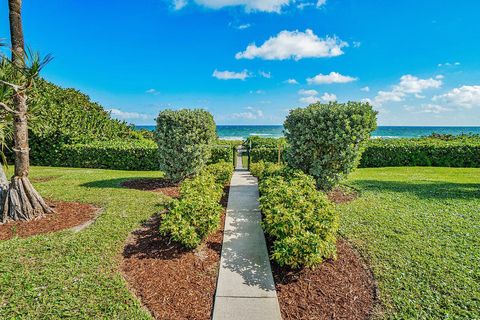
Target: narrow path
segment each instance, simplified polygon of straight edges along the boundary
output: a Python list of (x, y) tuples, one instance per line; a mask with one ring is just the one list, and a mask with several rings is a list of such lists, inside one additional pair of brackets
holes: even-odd
[(231, 181), (220, 266), (213, 315), (213, 320), (258, 320), (262, 319), (275, 320), (281, 319), (280, 311), (263, 231), (260, 224), (261, 216), (258, 206), (258, 180), (247, 171), (241, 168), (241, 157), (237, 161), (237, 167)]

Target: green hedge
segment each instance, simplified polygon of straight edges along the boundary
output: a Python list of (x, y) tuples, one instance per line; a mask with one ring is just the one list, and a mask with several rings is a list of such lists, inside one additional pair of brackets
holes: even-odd
[(213, 145), (211, 149), (211, 156), (209, 162), (210, 163), (215, 163), (223, 161), (228, 162), (232, 162), (233, 164), (233, 152), (234, 152), (233, 148), (229, 145)]
[(214, 175), (216, 183), (217, 183), (223, 186), (227, 185), (230, 181), (232, 177), (234, 169), (233, 163), (231, 161), (229, 162), (221, 161), (219, 162), (207, 165), (206, 170), (210, 173)]
[(95, 142), (88, 144), (83, 144), (65, 145), (61, 147), (59, 154), (50, 165), (57, 166), (79, 167), (88, 168), (98, 168), (124, 170), (159, 170), (158, 157), (158, 152), (156, 143), (150, 140), (132, 141), (115, 141), (109, 141)]
[[(278, 162), (278, 147), (266, 148), (268, 147), (260, 147), (256, 148), (252, 148), (250, 151), (251, 162), (258, 162), (264, 160), (262, 161), (269, 162)], [(280, 151), (280, 160), (282, 164), (285, 160), (285, 155), (286, 153), (283, 147)]]
[(273, 241), (271, 259), (281, 266), (285, 265), (294, 268), (315, 267), (325, 259), (336, 257), (336, 234), (339, 223), (339, 218), (333, 206), (323, 193), (317, 191), (314, 178), (301, 172), (285, 169), (283, 170), (271, 170), (270, 174), (264, 176), (260, 183), (260, 207), (264, 216), (262, 224), (266, 233)]
[(360, 167), (412, 166), (433, 166), (456, 167), (480, 167), (480, 138), (473, 137), (468, 138), (459, 137), (448, 140), (436, 138), (425, 138), (407, 139), (403, 138), (395, 139), (376, 139), (369, 141), (360, 161)]

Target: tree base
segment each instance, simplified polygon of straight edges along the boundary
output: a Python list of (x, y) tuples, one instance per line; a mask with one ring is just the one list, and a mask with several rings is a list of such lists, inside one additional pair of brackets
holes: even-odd
[(27, 221), (40, 218), (49, 213), (53, 213), (55, 211), (48, 206), (40, 195), (35, 189), (27, 177), (13, 177), (11, 183), (7, 185), (0, 186), (0, 223), (5, 223), (9, 221)]

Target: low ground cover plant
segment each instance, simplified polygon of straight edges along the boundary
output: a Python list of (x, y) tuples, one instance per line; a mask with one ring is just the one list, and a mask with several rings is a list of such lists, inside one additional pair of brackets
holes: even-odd
[(339, 103), (331, 102), (327, 104), (316, 103), (304, 108), (299, 108), (291, 110), (284, 123), (286, 139), (289, 145), (287, 159), (289, 166), (299, 169), (315, 177), (318, 187), (325, 190), (333, 188), (336, 184), (356, 167), (366, 142), (369, 138), (371, 133), (376, 127), (376, 113), (368, 103), (356, 102)]
[(173, 181), (179, 181), (197, 174), (204, 168), (211, 155), (211, 150), (216, 138), (216, 127), (212, 115), (207, 111), (200, 109), (182, 109), (180, 110), (164, 110), (160, 112), (157, 118), (157, 124), (155, 136), (158, 145), (159, 163), (160, 161), (159, 169), (164, 172), (167, 178)]
[(217, 183), (214, 175), (206, 170), (193, 178), (187, 179), (180, 185), (180, 199), (172, 201), (167, 212), (164, 215), (159, 230), (162, 235), (168, 235), (173, 241), (178, 242), (187, 248), (191, 249), (197, 247), (204, 238), (216, 230), (219, 225), (222, 208), (219, 202), (223, 193), (223, 185)]
[(336, 257), (336, 233), (339, 225), (338, 216), (333, 206), (322, 192), (318, 191), (314, 179), (298, 170), (294, 170), (271, 164), (268, 169), (268, 163), (262, 174), (262, 179), (259, 186), (261, 195), (260, 200), (260, 207), (264, 216), (262, 224), (266, 233), (273, 241), (271, 259), (281, 266), (288, 266), (293, 268), (314, 267), (326, 259)]

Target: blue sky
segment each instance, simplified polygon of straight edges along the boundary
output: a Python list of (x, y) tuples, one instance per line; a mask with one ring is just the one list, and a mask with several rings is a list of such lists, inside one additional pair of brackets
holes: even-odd
[[(480, 24), (478, 20), (480, 0), (446, 1), (316, 0), (173, 0), (114, 1), (24, 0), (24, 28), (27, 44), (43, 53), (51, 53), (55, 59), (44, 70), (43, 76), (59, 85), (78, 88), (110, 110), (115, 116), (137, 124), (153, 124), (155, 115), (164, 108), (201, 107), (211, 111), (218, 124), (281, 124), (290, 109), (307, 105), (312, 101), (347, 100), (362, 100), (371, 102), (379, 112), (379, 125), (480, 125)], [(3, 0), (0, 15), (0, 38), (8, 38), (7, 0)]]

